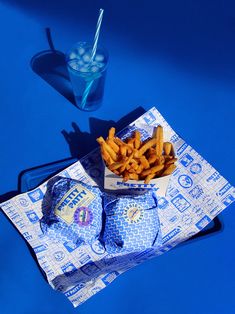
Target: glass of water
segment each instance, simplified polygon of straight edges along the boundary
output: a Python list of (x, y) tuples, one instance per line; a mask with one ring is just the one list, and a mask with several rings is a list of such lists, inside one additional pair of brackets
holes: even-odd
[(104, 92), (104, 88), (107, 66), (108, 59), (108, 55), (107, 51), (103, 48), (98, 47), (95, 55), (91, 63), (91, 58), (93, 45), (89, 43), (85, 42), (77, 42), (74, 46), (66, 55), (66, 62), (70, 77), (77, 106), (82, 110), (87, 111), (93, 111), (97, 109), (101, 106), (102, 101)]

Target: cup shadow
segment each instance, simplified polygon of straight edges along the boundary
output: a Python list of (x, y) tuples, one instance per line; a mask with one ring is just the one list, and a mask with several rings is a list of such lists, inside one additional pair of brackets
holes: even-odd
[(55, 49), (52, 39), (50, 29), (46, 28), (45, 30), (47, 39), (50, 49), (41, 51), (34, 55), (30, 61), (30, 65), (33, 71), (63, 96), (71, 103), (76, 106), (75, 100), (70, 80), (68, 71), (66, 65), (65, 54), (60, 51)]

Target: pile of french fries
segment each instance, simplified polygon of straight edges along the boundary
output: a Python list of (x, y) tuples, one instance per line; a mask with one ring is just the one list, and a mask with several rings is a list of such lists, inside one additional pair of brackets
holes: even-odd
[(102, 158), (105, 162), (107, 167), (114, 173), (122, 177), (124, 182), (131, 180), (144, 180), (145, 184), (148, 184), (152, 179), (168, 175), (174, 171), (176, 167), (175, 163), (177, 160), (175, 156), (173, 147), (171, 143), (163, 141), (163, 128), (159, 125), (154, 131), (152, 138), (142, 142), (140, 132), (136, 130), (133, 134), (133, 137), (128, 138), (124, 141), (114, 135), (116, 131), (114, 127), (110, 128), (108, 136), (106, 140), (102, 137), (97, 138), (97, 141), (100, 145)]

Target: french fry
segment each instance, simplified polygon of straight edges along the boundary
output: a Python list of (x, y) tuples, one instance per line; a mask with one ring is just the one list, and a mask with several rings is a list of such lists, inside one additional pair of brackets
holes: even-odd
[(163, 148), (165, 155), (170, 155), (172, 147), (172, 144), (169, 142), (164, 142), (163, 147)]
[(121, 174), (124, 170), (125, 172), (125, 170), (127, 166), (130, 162), (133, 157), (133, 153), (132, 155), (127, 158), (127, 159), (123, 164), (120, 169)]
[(149, 174), (145, 179), (144, 183), (147, 184), (149, 184), (150, 180), (154, 178), (155, 177), (155, 173), (151, 174)]
[(127, 154), (127, 147), (123, 145), (121, 145), (120, 148), (120, 152), (123, 157), (125, 157)]
[(142, 164), (144, 169), (146, 169), (150, 168), (149, 162), (148, 161), (145, 156), (141, 156), (140, 159), (141, 164)]
[(164, 170), (164, 165), (159, 165), (155, 166), (149, 169), (142, 171), (141, 175), (144, 176), (148, 176), (150, 174), (155, 174), (157, 172), (162, 170), (163, 168)]
[(108, 138), (106, 141), (107, 144), (113, 149), (115, 153), (118, 153), (119, 151), (119, 147), (113, 140), (113, 139)]
[(175, 164), (171, 164), (163, 171), (162, 176), (166, 176), (171, 174), (176, 168), (176, 165)]
[(157, 156), (157, 158), (155, 162), (155, 165), (160, 165), (164, 164), (165, 160), (164, 156)]
[(139, 149), (141, 142), (141, 136), (139, 131), (135, 131), (135, 134), (134, 139), (135, 137), (134, 145), (136, 149)]
[(135, 138), (129, 138), (127, 141), (128, 146), (133, 149), (134, 147)]
[(103, 159), (106, 163), (108, 166), (109, 166), (114, 163), (114, 161), (107, 152), (104, 148), (103, 146), (104, 146), (103, 142), (101, 145), (101, 154)]
[(116, 131), (114, 127), (111, 127), (109, 130), (108, 139), (112, 139), (111, 140), (114, 138), (115, 134)]
[(173, 164), (177, 161), (177, 158), (173, 158), (169, 160), (164, 164), (168, 165)]
[(130, 179), (134, 180), (138, 180), (139, 178), (138, 174), (134, 173), (130, 173), (129, 176)]
[(135, 152), (135, 157), (137, 158), (142, 156), (147, 150), (155, 145), (157, 141), (154, 137), (153, 139), (151, 139), (144, 144), (140, 149)]
[(138, 167), (138, 169), (136, 171), (137, 174), (141, 174), (141, 173), (144, 169), (142, 164), (141, 163)]
[(163, 151), (163, 130), (162, 126), (159, 125), (156, 129), (155, 132), (154, 136), (155, 136), (157, 142), (156, 143), (156, 152), (158, 156), (161, 156)]
[(116, 161), (117, 161), (117, 155), (111, 147), (107, 144), (103, 138), (104, 137), (100, 137), (96, 139), (98, 140), (96, 141), (100, 144), (103, 144), (103, 149), (108, 152), (108, 153), (113, 160)]
[(151, 154), (148, 159), (149, 164), (152, 164), (157, 160), (158, 156), (157, 157), (156, 153), (152, 154)]
[(109, 166), (109, 167), (111, 171), (113, 171), (123, 166), (124, 162), (115, 162), (113, 163)]
[(129, 180), (129, 178), (130, 174), (126, 171), (125, 170), (123, 177), (123, 182), (125, 182)]

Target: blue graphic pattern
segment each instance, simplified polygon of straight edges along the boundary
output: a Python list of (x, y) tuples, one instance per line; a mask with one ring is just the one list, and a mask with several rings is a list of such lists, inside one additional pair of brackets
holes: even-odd
[[(66, 249), (70, 252), (83, 243), (91, 243), (99, 236), (102, 226), (102, 202), (101, 193), (99, 189), (94, 187), (88, 186), (81, 182), (66, 178), (60, 178), (53, 186), (51, 191), (52, 205), (41, 220), (41, 227), (43, 232), (52, 239), (54, 240), (63, 242)], [(78, 185), (84, 187), (88, 190), (92, 192), (95, 197), (89, 205), (89, 209), (92, 213), (92, 221), (87, 225), (80, 225), (75, 221), (68, 225), (63, 219), (58, 216), (56, 216), (54, 211), (57, 204), (58, 204), (65, 194)]]
[[(139, 251), (150, 248), (154, 245), (158, 246), (161, 242), (161, 235), (157, 210), (157, 204), (153, 192), (149, 192), (140, 196), (120, 196), (108, 195), (104, 196), (104, 207), (106, 214), (106, 218), (104, 236), (104, 240), (106, 249), (109, 253), (122, 252), (130, 252)], [(136, 215), (134, 218), (133, 214)]]

